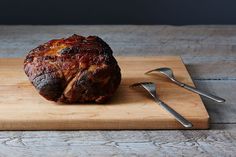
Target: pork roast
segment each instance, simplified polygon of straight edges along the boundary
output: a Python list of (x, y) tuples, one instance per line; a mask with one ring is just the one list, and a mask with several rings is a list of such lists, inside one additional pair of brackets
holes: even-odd
[(72, 35), (72, 37), (52, 40), (30, 51), (24, 61), (24, 70), (30, 81), (41, 95), (48, 100), (57, 101), (67, 103), (82, 103), (87, 102), (104, 103), (112, 96), (119, 86), (121, 79), (120, 69), (115, 58), (113, 57), (111, 48), (100, 38), (96, 36), (91, 36), (85, 37), (78, 35)]

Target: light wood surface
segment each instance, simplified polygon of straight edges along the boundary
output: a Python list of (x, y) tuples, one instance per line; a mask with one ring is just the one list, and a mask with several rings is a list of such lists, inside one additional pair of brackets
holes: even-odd
[(194, 129), (204, 129), (208, 128), (208, 122), (209, 116), (199, 96), (183, 89), (177, 86), (161, 75), (154, 74), (149, 76), (144, 74), (147, 70), (160, 67), (169, 67), (173, 69), (177, 79), (190, 85), (194, 85), (185, 67), (182, 62), (180, 57), (160, 57), (116, 57), (121, 68), (122, 78), (121, 84), (118, 90), (110, 101), (106, 104), (77, 104), (73, 105), (59, 104), (54, 102), (48, 101), (41, 97), (30, 83), (22, 70), (22, 59), (0, 59), (0, 111), (0, 130), (63, 130), (86, 129), (178, 129), (183, 128), (175, 119), (152, 100), (144, 91), (140, 90), (130, 89), (129, 85), (136, 82), (147, 81), (157, 82), (158, 94), (162, 100), (187, 119), (192, 122)]
[(236, 113), (236, 73), (235, 69), (236, 57), (236, 26), (200, 26), (183, 26), (179, 27), (169, 26), (115, 26), (0, 26), (0, 57), (24, 57), (28, 51), (36, 46), (53, 38), (58, 38), (70, 35), (74, 33), (79, 33), (84, 35), (95, 34), (103, 38), (112, 48), (115, 55), (134, 56), (177, 55), (181, 56), (196, 86), (201, 89), (222, 97), (227, 101), (221, 105), (204, 98), (202, 99), (210, 115), (210, 130), (179, 130), (171, 131), (167, 130), (147, 131), (143, 130), (137, 131), (0, 131), (0, 156), (20, 157), (43, 156), (56, 156), (60, 157), (69, 156), (99, 156), (108, 157), (113, 156), (124, 157), (129, 156), (138, 157), (175, 156), (173, 157), (184, 156), (209, 157), (235, 156), (236, 152)]

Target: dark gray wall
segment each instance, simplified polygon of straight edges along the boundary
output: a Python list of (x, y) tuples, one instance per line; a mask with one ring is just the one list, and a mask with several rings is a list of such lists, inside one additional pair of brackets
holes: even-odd
[(0, 0), (0, 24), (169, 24), (173, 25), (200, 24), (236, 24), (236, 0), (86, 0), (32, 0)]

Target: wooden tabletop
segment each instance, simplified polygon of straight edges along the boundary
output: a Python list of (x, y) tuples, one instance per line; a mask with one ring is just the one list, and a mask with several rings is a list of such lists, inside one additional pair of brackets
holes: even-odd
[(220, 96), (226, 99), (226, 103), (218, 104), (212, 101), (202, 98), (211, 118), (210, 124), (211, 130), (182, 130), (170, 131), (166, 130), (150, 131), (58, 131), (4, 131), (0, 132), (0, 156), (70, 156), (166, 156), (235, 156), (236, 152), (236, 26), (213, 26), (183, 26), (179, 27), (167, 26), (0, 26), (0, 57), (23, 57), (29, 50), (53, 38), (61, 38), (75, 33), (85, 35), (97, 35), (103, 38), (112, 48), (116, 56), (136, 56), (177, 55), (181, 56), (196, 85), (198, 88)]

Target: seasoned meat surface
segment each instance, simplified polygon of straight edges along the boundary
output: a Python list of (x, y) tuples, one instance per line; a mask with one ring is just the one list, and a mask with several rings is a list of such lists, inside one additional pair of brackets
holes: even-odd
[(91, 36), (85, 37), (77, 35), (72, 35), (71, 37), (64, 39), (65, 38), (52, 40), (30, 51), (24, 61), (24, 70), (30, 81), (42, 96), (49, 100), (67, 103), (80, 103), (89, 102), (104, 103), (112, 96), (120, 84), (121, 78), (120, 69), (115, 58), (113, 57), (111, 48), (100, 38), (96, 36)]

